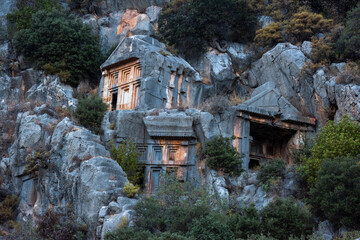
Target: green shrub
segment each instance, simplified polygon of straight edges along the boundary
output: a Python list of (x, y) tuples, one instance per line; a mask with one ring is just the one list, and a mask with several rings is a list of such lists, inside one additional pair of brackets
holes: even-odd
[(323, 18), (323, 16), (319, 14), (313, 13), (307, 10), (304, 10), (295, 14), (294, 14), (290, 20), (286, 25), (286, 32), (291, 35), (291, 38), (293, 38), (293, 42), (302, 42), (306, 40), (311, 40), (311, 37), (318, 33), (323, 33), (329, 31), (333, 25), (333, 21), (331, 19), (327, 19)]
[(341, 21), (345, 17), (347, 12), (355, 7), (358, 2), (358, 0), (318, 0), (316, 1), (307, 1), (307, 4), (316, 12), (321, 12), (325, 15), (324, 16), (333, 18), (337, 20), (337, 21)]
[(358, 4), (356, 8), (355, 8), (347, 14), (345, 28), (343, 32), (341, 33), (340, 37), (337, 41), (336, 45), (336, 49), (342, 59), (346, 60), (350, 60), (357, 61), (360, 57), (360, 28), (359, 24), (360, 18), (360, 4)]
[(172, 1), (164, 7), (159, 19), (159, 32), (162, 38), (166, 40), (170, 46), (173, 45), (180, 50), (185, 51), (186, 55), (190, 56), (205, 50), (208, 43), (219, 42), (222, 40), (242, 40), (244, 41), (252, 39), (256, 23), (256, 19), (247, 4), (245, 0), (225, 0), (221, 1), (213, 0), (179, 0)]
[(202, 158), (206, 159), (207, 166), (215, 170), (222, 170), (226, 173), (228, 173), (231, 175), (239, 175), (242, 171), (242, 160), (240, 159), (240, 155), (237, 151), (235, 147), (232, 146), (230, 138), (225, 138), (221, 135), (215, 137), (206, 144), (206, 148), (202, 152)]
[(137, 184), (141, 185), (144, 174), (143, 169), (138, 163), (138, 160), (139, 154), (137, 151), (136, 146), (131, 139), (127, 142), (121, 144), (116, 148), (114, 144), (110, 150), (110, 151), (112, 158), (121, 166), (123, 170), (127, 175), (128, 180), (133, 184)]
[(297, 237), (306, 236), (312, 233), (313, 222), (312, 217), (309, 211), (291, 200), (287, 199), (279, 199), (276, 201), (271, 203), (263, 209), (261, 213), (262, 221), (262, 232), (280, 240), (287, 240), (291, 236)]
[(85, 98), (79, 99), (76, 109), (73, 114), (74, 117), (78, 120), (80, 124), (89, 129), (92, 130), (97, 133), (101, 133), (101, 123), (106, 111), (107, 111), (107, 105), (103, 102), (101, 98), (95, 95)]
[(257, 210), (254, 205), (250, 205), (250, 206), (243, 208), (238, 208), (235, 213), (231, 213), (227, 219), (227, 223), (236, 238), (239, 238), (246, 239), (248, 236), (261, 233), (261, 221), (260, 216)]
[(49, 12), (50, 11), (54, 8), (58, 8), (58, 6), (54, 0), (31, 0), (33, 1), (25, 0), (18, 0), (16, 3), (16, 9), (12, 12), (7, 14), (7, 19), (10, 24), (15, 25), (8, 29), (10, 29), (15, 32), (20, 30), (29, 28), (33, 14), (35, 14), (37, 11), (42, 10)]
[(283, 160), (279, 159), (274, 159), (276, 160), (270, 160), (267, 162), (261, 165), (257, 178), (258, 179), (260, 184), (262, 185), (266, 188), (270, 187), (273, 181), (277, 181), (283, 179), (285, 174), (285, 164)]
[(0, 224), (2, 224), (9, 220), (11, 220), (15, 218), (16, 216), (16, 209), (19, 203), (19, 198), (16, 196), (6, 196), (5, 200), (1, 203), (0, 204)]
[(360, 216), (360, 157), (347, 157), (349, 158), (340, 157), (333, 160), (327, 160), (322, 163), (321, 168), (317, 175), (317, 180), (314, 186), (310, 190), (310, 196), (309, 201), (311, 204), (313, 211), (318, 215), (329, 220), (338, 227), (342, 225), (355, 229), (360, 230), (359, 220)]
[(309, 184), (312, 185), (316, 182), (316, 175), (320, 168), (323, 159), (332, 159), (336, 157), (343, 156), (355, 156), (360, 154), (360, 125), (352, 120), (347, 116), (343, 116), (337, 124), (333, 121), (329, 121), (321, 130), (317, 135), (314, 142), (314, 146), (310, 149), (311, 157), (307, 159), (299, 169), (304, 179), (306, 179)]
[(51, 69), (50, 74), (56, 73), (61, 79), (65, 83), (75, 86), (83, 79), (87, 79), (92, 83), (97, 84), (100, 74), (99, 67), (102, 61), (102, 56), (99, 46), (98, 38), (91, 33), (91, 26), (85, 25), (82, 21), (62, 10), (54, 10), (49, 12), (45, 11), (39, 11), (32, 15), (29, 28), (20, 30), (15, 33), (13, 43), (17, 53), (25, 55), (25, 58), (34, 63), (38, 68), (47, 70)]
[(166, 231), (186, 234), (188, 232), (193, 221), (211, 213), (215, 207), (219, 207), (219, 205), (215, 198), (210, 195), (204, 188), (194, 188), (190, 183), (177, 182), (175, 174), (170, 174), (170, 176), (166, 176), (155, 196), (146, 199), (142, 199), (135, 207), (136, 212), (134, 222), (137, 227), (148, 230), (152, 232), (166, 232)]
[(144, 230), (132, 227), (121, 227), (123, 228), (119, 228), (113, 232), (110, 232), (105, 235), (105, 240), (149, 240), (152, 235), (149, 231)]
[(160, 235), (160, 236), (156, 237), (152, 237), (148, 240), (196, 240), (193, 238), (187, 237), (177, 233), (176, 233), (165, 232)]
[(132, 198), (137, 194), (140, 188), (140, 187), (129, 182), (127, 182), (124, 187), (123, 190), (124, 193), (127, 197)]
[(229, 227), (225, 222), (225, 220), (224, 215), (216, 214), (213, 214), (206, 216), (198, 219), (194, 221), (192, 225), (190, 230), (189, 235), (197, 239), (198, 240), (231, 240), (235, 239), (234, 235), (231, 231)]
[(162, 231), (162, 232), (166, 231), (166, 226), (165, 221), (166, 219), (164, 213), (164, 208), (162, 204), (154, 198), (144, 198), (146, 199), (141, 199), (136, 205), (134, 208), (135, 212), (136, 211), (134, 220), (135, 226), (141, 229), (144, 229), (151, 232)]

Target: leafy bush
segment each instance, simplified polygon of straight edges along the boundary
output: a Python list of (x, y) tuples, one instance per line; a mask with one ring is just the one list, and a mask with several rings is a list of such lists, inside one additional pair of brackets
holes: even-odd
[(347, 116), (343, 116), (337, 124), (333, 121), (329, 121), (321, 130), (317, 135), (314, 142), (314, 145), (311, 149), (311, 157), (307, 159), (299, 169), (303, 176), (311, 186), (316, 182), (316, 175), (320, 168), (321, 164), (324, 159), (333, 159), (337, 157), (344, 156), (355, 156), (360, 154), (360, 128), (359, 124), (353, 121)]
[(225, 219), (223, 215), (217, 214), (212, 214), (207, 216), (198, 219), (193, 222), (189, 235), (192, 236), (198, 240), (231, 240), (235, 239), (234, 236), (229, 227), (225, 222)]
[(19, 203), (19, 198), (16, 196), (6, 196), (5, 200), (1, 203), (0, 204), (0, 224), (2, 224), (9, 220), (13, 219), (16, 217), (15, 212), (16, 214), (16, 209)]
[(110, 150), (110, 151), (112, 158), (121, 166), (123, 170), (127, 175), (128, 180), (133, 184), (142, 184), (141, 180), (142, 181), (144, 173), (143, 172), (143, 168), (139, 165), (137, 160), (139, 156), (139, 154), (137, 151), (136, 146), (131, 139), (128, 142), (120, 144), (117, 149), (114, 144)]
[(309, 202), (311, 203), (313, 211), (318, 215), (329, 220), (338, 227), (342, 225), (355, 229), (360, 229), (359, 221), (360, 217), (360, 157), (347, 157), (349, 158), (340, 157), (333, 160), (327, 160), (322, 163), (321, 168), (317, 175), (317, 180), (314, 186), (310, 190), (310, 195)]
[(156, 237), (152, 237), (148, 240), (196, 240), (193, 238), (187, 237), (177, 233), (176, 233), (165, 232), (160, 235), (160, 236)]
[(18, 0), (16, 3), (16, 9), (12, 12), (7, 14), (7, 19), (9, 23), (14, 25), (11, 29), (16, 32), (22, 29), (26, 29), (30, 27), (30, 25), (32, 17), (37, 11), (42, 10), (49, 12), (50, 11), (54, 8), (58, 7), (55, 1), (53, 0), (34, 0), (30, 1), (28, 0)]
[(140, 188), (141, 187), (131, 184), (133, 183), (127, 182), (124, 187), (123, 190), (124, 193), (127, 197), (132, 198), (137, 194)]
[(268, 187), (271, 185), (272, 181), (275, 181), (279, 179), (283, 179), (285, 174), (285, 164), (283, 160), (279, 159), (274, 159), (276, 160), (270, 160), (267, 162), (261, 165), (257, 178), (261, 184)]
[(263, 209), (261, 213), (262, 221), (262, 229), (263, 233), (268, 233), (270, 236), (280, 240), (287, 240), (291, 236), (297, 237), (306, 236), (312, 233), (313, 221), (310, 212), (296, 203), (291, 200), (287, 199), (279, 199), (276, 201), (271, 203)]
[(360, 5), (356, 5), (358, 6), (355, 8), (347, 14), (345, 28), (337, 42), (336, 45), (337, 50), (340, 54), (340, 55), (343, 59), (347, 59), (355, 61), (359, 59), (360, 57), (360, 28), (359, 24), (360, 16)]
[(165, 176), (163, 182), (160, 186), (159, 190), (155, 196), (146, 199), (142, 199), (134, 208), (136, 212), (134, 222), (137, 227), (143, 229), (148, 230), (154, 233), (158, 232), (187, 233), (190, 229), (193, 221), (211, 213), (216, 206), (219, 206), (215, 198), (213, 198), (204, 188), (195, 188), (188, 183), (184, 183), (176, 181), (176, 175), (170, 174), (169, 176)]
[(95, 95), (92, 95), (91, 97), (79, 99), (76, 109), (73, 114), (75, 118), (79, 121), (80, 124), (87, 128), (96, 132), (96, 133), (100, 133), (101, 131), (101, 123), (106, 111), (107, 111), (107, 105), (103, 102), (101, 98)]
[(316, 12), (321, 12), (325, 15), (324, 16), (333, 18), (337, 20), (337, 21), (341, 21), (346, 15), (347, 12), (355, 7), (358, 2), (357, 0), (318, 0), (316, 1), (307, 1), (307, 2), (312, 9)]
[(55, 9), (49, 12), (43, 11), (39, 11), (33, 15), (28, 28), (15, 32), (13, 44), (18, 54), (23, 54), (29, 60), (35, 63), (38, 68), (43, 69), (49, 74), (57, 74), (61, 79), (65, 83), (75, 86), (83, 79), (87, 79), (96, 84), (100, 75), (99, 67), (102, 61), (102, 56), (99, 46), (98, 38), (91, 33), (91, 27), (85, 24), (80, 20), (64, 11)]
[(159, 19), (159, 31), (162, 37), (167, 41), (169, 45), (173, 45), (180, 50), (186, 51), (188, 56), (199, 52), (205, 50), (207, 43), (218, 44), (223, 40), (248, 40), (252, 39), (256, 23), (256, 19), (247, 4), (245, 0), (225, 0), (221, 1), (213, 0), (179, 0), (172, 1), (164, 7)]
[(41, 217), (38, 223), (38, 231), (40, 236), (46, 239), (53, 240), (78, 240), (85, 239), (86, 229), (86, 225), (80, 227), (76, 222), (74, 215), (71, 213), (68, 215), (57, 213), (52, 210), (48, 210), (45, 215)]
[(294, 14), (290, 21), (286, 25), (286, 30), (289, 35), (294, 39), (293, 42), (300, 42), (311, 39), (311, 37), (318, 33), (328, 32), (331, 28), (334, 22), (330, 19), (326, 19), (320, 14), (313, 13), (309, 11), (305, 10)]
[(227, 223), (236, 238), (241, 238), (245, 239), (249, 236), (255, 234), (260, 234), (261, 232), (261, 221), (260, 216), (257, 210), (254, 205), (250, 205), (250, 206), (243, 208), (237, 208), (235, 213), (231, 213), (228, 218)]
[(257, 30), (256, 33), (254, 40), (257, 44), (258, 45), (264, 47), (271, 47), (280, 42), (284, 42), (284, 39), (281, 32), (282, 30), (282, 24), (279, 22), (270, 23), (270, 24), (264, 28)]
[(121, 227), (123, 228), (119, 228), (113, 232), (110, 232), (105, 235), (105, 240), (147, 240), (153, 235), (148, 231), (132, 227)]
[(241, 164), (242, 166), (242, 160), (240, 159), (240, 155), (237, 151), (235, 147), (232, 146), (230, 138), (225, 138), (221, 135), (215, 137), (206, 144), (206, 148), (202, 152), (202, 158), (206, 159), (206, 163), (208, 167), (217, 170), (222, 170), (226, 173), (228, 173), (231, 175), (239, 175), (242, 171)]

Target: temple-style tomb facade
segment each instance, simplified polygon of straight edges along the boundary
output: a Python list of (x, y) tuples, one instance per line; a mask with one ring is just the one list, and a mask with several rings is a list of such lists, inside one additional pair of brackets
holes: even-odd
[[(137, 36), (123, 39), (109, 58), (102, 66), (103, 77), (100, 86), (100, 93), (103, 99), (108, 105), (109, 112), (104, 119), (106, 126), (114, 125), (116, 129), (105, 129), (104, 140), (121, 143), (129, 139), (134, 141), (140, 154), (139, 162), (144, 168), (145, 177), (144, 182), (148, 191), (153, 192), (157, 190), (161, 173), (176, 172), (179, 180), (196, 182), (200, 183), (204, 181), (205, 164), (200, 156), (201, 147), (206, 146), (206, 142), (215, 136), (221, 134), (226, 137), (235, 137), (233, 144), (243, 157), (243, 168), (248, 169), (275, 158), (280, 158), (290, 162), (291, 150), (299, 146), (303, 133), (313, 133), (315, 129), (315, 119), (302, 116), (300, 112), (276, 90), (274, 83), (268, 82), (254, 90), (250, 99), (239, 105), (232, 107), (224, 113), (213, 115), (209, 113), (190, 108), (183, 111), (173, 110), (182, 106), (197, 106), (201, 101), (202, 95), (205, 87), (198, 74), (187, 62), (168, 53), (162, 44), (153, 38)], [(117, 110), (138, 110), (136, 111), (115, 111)]]

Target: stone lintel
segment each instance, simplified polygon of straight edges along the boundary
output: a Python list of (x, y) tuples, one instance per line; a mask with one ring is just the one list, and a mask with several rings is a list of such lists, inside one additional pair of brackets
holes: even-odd
[(161, 138), (159, 137), (168, 138), (196, 138), (193, 129), (193, 118), (185, 115), (173, 115), (175, 116), (167, 115), (162, 116), (149, 116), (143, 118), (145, 125), (150, 137), (155, 138)]

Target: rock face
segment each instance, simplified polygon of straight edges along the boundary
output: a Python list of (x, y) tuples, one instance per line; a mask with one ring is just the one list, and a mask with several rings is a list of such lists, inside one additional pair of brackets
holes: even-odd
[(342, 85), (340, 84), (335, 86), (336, 102), (337, 102), (338, 112), (337, 110), (335, 120), (339, 120), (341, 116), (347, 114), (353, 117), (354, 117), (355, 120), (360, 121), (360, 86), (351, 84), (349, 85)]
[[(100, 138), (85, 128), (74, 125), (67, 117), (60, 121), (51, 114), (51, 110), (44, 106), (34, 109), (34, 114), (27, 112), (18, 115), (14, 144), (10, 148), (8, 158), (2, 158), (0, 166), (0, 173), (4, 176), (2, 186), (14, 194), (19, 195), (21, 200), (19, 207), (20, 211), (18, 218), (25, 220), (31, 218), (36, 218), (44, 214), (47, 209), (52, 208), (56, 211), (62, 211), (71, 205), (75, 215), (89, 227), (90, 232), (89, 238), (94, 238), (98, 219), (98, 214), (101, 207), (108, 204), (111, 200), (122, 196), (122, 188), (127, 181), (126, 175), (118, 164), (110, 158), (110, 154), (100, 142)], [(40, 169), (36, 176), (23, 174), (27, 156), (39, 152), (46, 156), (46, 166)], [(3, 173), (12, 173), (9, 176)]]
[(47, 103), (52, 106), (57, 106), (66, 108), (75, 109), (77, 101), (73, 96), (74, 92), (71, 86), (61, 83), (59, 78), (54, 76), (45, 76), (40, 79), (41, 81), (40, 83), (32, 85), (32, 87), (25, 93), (26, 100), (30, 100), (45, 103)]
[(294, 105), (298, 109), (305, 113), (310, 114), (315, 113), (314, 105), (312, 99), (313, 88), (311, 87), (311, 83), (300, 80), (300, 72), (306, 61), (309, 61), (299, 47), (286, 43), (281, 43), (263, 55), (261, 59), (251, 65), (251, 68), (249, 72), (249, 87), (255, 87), (261, 85), (267, 82), (274, 82), (276, 87), (284, 97)]
[[(91, 25), (95, 34), (100, 35), (100, 45), (103, 53), (107, 53), (111, 49), (117, 46), (122, 38), (137, 35), (144, 35), (148, 36), (152, 35), (157, 28), (157, 22), (161, 7), (153, 5), (143, 4), (145, 8), (131, 7), (120, 7), (111, 8), (109, 14), (104, 14), (99, 17), (89, 14), (83, 17), (83, 21)], [(125, 5), (136, 4), (135, 1), (124, 1), (130, 3)], [(106, 6), (106, 1), (104, 1), (101, 6)], [(138, 9), (145, 9), (141, 11)], [(114, 3), (114, 1), (108, 1)]]
[(16, 5), (16, 1), (14, 0), (4, 0), (0, 2), (0, 42), (5, 39), (7, 38), (7, 24), (6, 15), (14, 9), (15, 9)]

